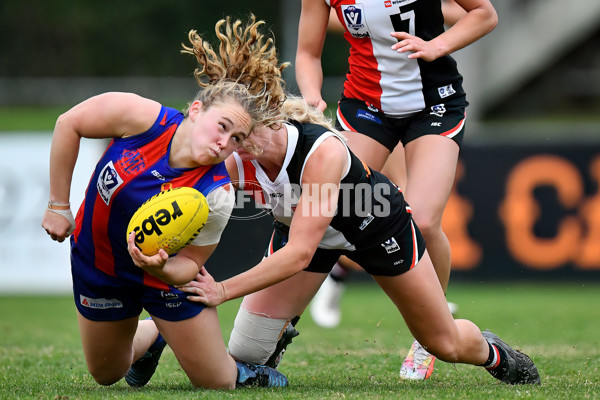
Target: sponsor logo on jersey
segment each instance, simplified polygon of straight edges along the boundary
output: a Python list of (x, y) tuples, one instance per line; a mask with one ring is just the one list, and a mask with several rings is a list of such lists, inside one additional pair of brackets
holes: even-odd
[(387, 254), (390, 254), (400, 250), (400, 247), (396, 241), (394, 237), (393, 237), (380, 244), (386, 250)]
[(445, 98), (450, 96), (456, 93), (456, 92), (453, 87), (452, 84), (451, 84), (441, 87), (438, 88), (438, 92), (441, 98)]
[(179, 307), (182, 303), (183, 302), (177, 302), (175, 303), (165, 303), (166, 308), (175, 308)]
[(123, 182), (123, 179), (119, 175), (116, 170), (112, 161), (109, 161), (104, 167), (100, 173), (96, 186), (99, 194), (103, 201), (108, 205), (110, 201), (113, 194)]
[(359, 118), (371, 121), (381, 125), (382, 123), (381, 119), (372, 114), (367, 112), (363, 110), (357, 110), (356, 117)]
[(359, 228), (362, 232), (375, 218), (373, 215), (369, 213), (367, 217), (363, 220)]
[(443, 104), (439, 104), (431, 107), (431, 110), (430, 114), (433, 115), (440, 117), (444, 117), (443, 116), (447, 110), (445, 109), (445, 105)]
[(117, 299), (95, 298), (91, 298), (81, 295), (80, 296), (80, 303), (81, 305), (89, 308), (100, 309), (119, 308), (123, 308), (123, 305), (121, 301)]
[(349, 33), (356, 38), (365, 38), (370, 36), (368, 29), (365, 23), (363, 4), (355, 4), (353, 5), (341, 5), (342, 13), (344, 17), (344, 21)]
[(384, 3), (385, 7), (387, 8), (392, 7), (392, 1), (390, 0), (385, 0)]
[(151, 172), (153, 176), (154, 176), (160, 180), (165, 182), (166, 178), (156, 170), (152, 170)]

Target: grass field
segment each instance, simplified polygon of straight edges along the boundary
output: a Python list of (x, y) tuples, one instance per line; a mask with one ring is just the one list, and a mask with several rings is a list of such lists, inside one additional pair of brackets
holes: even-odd
[[(400, 316), (380, 290), (372, 284), (356, 283), (348, 288), (343, 299), (344, 318), (341, 327), (328, 330), (317, 327), (307, 314), (299, 323), (300, 334), (286, 354), (280, 368), (290, 378), (290, 387), (283, 389), (244, 389), (231, 392), (212, 392), (193, 389), (170, 351), (165, 351), (156, 374), (148, 385), (141, 389), (130, 389), (123, 380), (110, 387), (99, 387), (87, 373), (80, 345), (73, 305), (70, 297), (0, 297), (0, 399), (146, 399), (232, 398), (245, 399), (399, 399), (587, 399), (600, 398), (600, 284), (454, 284), (448, 297), (460, 305), (459, 316), (471, 319), (482, 329), (489, 328), (509, 343), (529, 354), (536, 363), (542, 376), (542, 386), (512, 387), (496, 381), (481, 368), (437, 362), (435, 374), (426, 382), (405, 382), (398, 379), (399, 368), (412, 340)], [(227, 340), (239, 301), (233, 301), (220, 307), (224, 339)]]

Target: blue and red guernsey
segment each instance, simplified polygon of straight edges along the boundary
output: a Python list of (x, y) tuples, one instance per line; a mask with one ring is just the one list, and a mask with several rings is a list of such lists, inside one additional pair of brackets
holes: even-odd
[(157, 119), (151, 128), (142, 134), (125, 138), (116, 138), (111, 141), (96, 167), (87, 189), (85, 199), (77, 214), (76, 221), (77, 227), (71, 239), (71, 256), (78, 268), (96, 268), (109, 275), (168, 291), (170, 286), (135, 266), (127, 250), (127, 227), (131, 217), (143, 202), (163, 190), (178, 187), (193, 187), (206, 196), (215, 188), (231, 183), (224, 163), (193, 168), (171, 168), (168, 163), (172, 138), (184, 117), (180, 111), (163, 106)]

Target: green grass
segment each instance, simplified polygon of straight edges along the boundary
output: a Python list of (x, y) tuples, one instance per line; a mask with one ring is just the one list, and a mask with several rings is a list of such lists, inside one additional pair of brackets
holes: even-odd
[[(401, 318), (385, 295), (374, 285), (357, 283), (349, 286), (343, 299), (343, 322), (339, 328), (328, 330), (318, 328), (306, 314), (299, 324), (300, 335), (286, 353), (280, 368), (290, 379), (290, 387), (278, 390), (260, 389), (245, 389), (232, 392), (212, 392), (193, 389), (170, 351), (165, 351), (156, 374), (147, 386), (137, 390), (130, 388), (122, 381), (110, 387), (97, 386), (87, 372), (81, 349), (71, 297), (0, 297), (0, 399), (26, 398), (43, 399), (136, 399), (149, 398), (172, 399), (204, 398), (269, 399), (498, 399), (575, 399), (598, 398), (600, 394), (600, 284), (456, 284), (450, 288), (449, 299), (460, 305), (459, 316), (471, 319), (482, 329), (489, 328), (511, 344), (529, 354), (539, 367), (543, 383), (540, 387), (508, 386), (496, 381), (481, 368), (437, 362), (435, 374), (426, 382), (406, 382), (398, 379), (398, 370), (412, 340)], [(239, 300), (220, 306), (223, 331), (227, 341)]]

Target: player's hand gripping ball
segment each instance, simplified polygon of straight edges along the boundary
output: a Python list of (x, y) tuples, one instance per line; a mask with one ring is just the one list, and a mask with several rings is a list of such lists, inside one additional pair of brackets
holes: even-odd
[(131, 218), (127, 230), (127, 237), (131, 231), (135, 231), (135, 243), (145, 255), (150, 256), (156, 254), (162, 248), (169, 254), (173, 254), (193, 241), (205, 225), (209, 212), (209, 207), (205, 196), (194, 188), (184, 187), (179, 187), (159, 192), (141, 205)]

